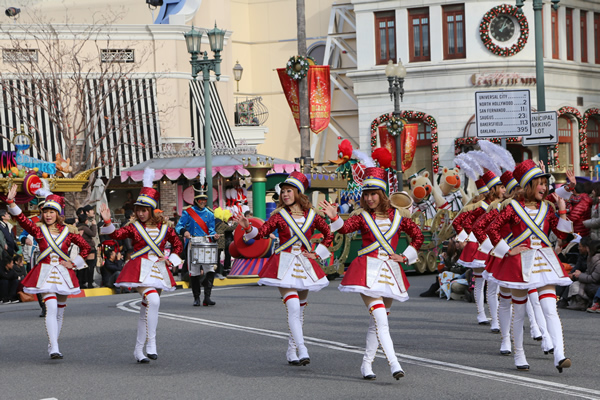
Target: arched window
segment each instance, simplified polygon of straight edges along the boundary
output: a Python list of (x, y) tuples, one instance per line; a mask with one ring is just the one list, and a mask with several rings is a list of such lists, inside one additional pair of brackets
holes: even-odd
[(559, 162), (561, 167), (573, 167), (573, 123), (571, 119), (567, 116), (559, 116), (558, 123), (559, 139), (558, 150)]
[(589, 165), (593, 166), (596, 163), (591, 161), (591, 158), (596, 155), (600, 152), (600, 140), (599, 129), (600, 121), (595, 117), (593, 116), (588, 119), (587, 128), (587, 133), (588, 155)]

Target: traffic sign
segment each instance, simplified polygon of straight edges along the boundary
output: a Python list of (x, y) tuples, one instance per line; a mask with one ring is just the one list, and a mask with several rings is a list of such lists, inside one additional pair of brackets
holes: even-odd
[(522, 144), (525, 146), (550, 145), (558, 143), (558, 122), (557, 124), (558, 116), (556, 111), (548, 111), (546, 112), (535, 112), (531, 114), (531, 129), (532, 133), (531, 136), (523, 137)]
[(527, 136), (531, 135), (531, 121), (530, 94), (529, 90), (504, 90), (500, 91), (483, 91), (475, 93), (476, 107), (476, 115), (477, 137), (483, 138), (488, 137), (504, 137)]

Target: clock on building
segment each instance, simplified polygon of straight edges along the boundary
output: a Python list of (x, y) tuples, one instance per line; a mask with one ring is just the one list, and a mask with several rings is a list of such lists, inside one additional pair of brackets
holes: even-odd
[(515, 33), (515, 24), (511, 16), (504, 14), (500, 14), (493, 19), (490, 23), (490, 27), (489, 28), (491, 36), (496, 40), (500, 42), (504, 42), (508, 41), (514, 37)]
[(529, 34), (529, 28), (527, 20), (523, 13), (518, 13), (518, 8), (510, 5), (505, 4), (493, 8), (484, 15), (480, 25), (480, 36), (483, 43), (488, 50), (494, 54), (504, 57), (513, 56), (522, 50), (527, 42)]

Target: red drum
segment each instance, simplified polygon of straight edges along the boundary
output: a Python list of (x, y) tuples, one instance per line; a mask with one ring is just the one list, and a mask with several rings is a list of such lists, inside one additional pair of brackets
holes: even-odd
[[(237, 252), (244, 258), (262, 258), (267, 254), (271, 247), (272, 241), (270, 238), (266, 239), (253, 239), (246, 243), (243, 238), (244, 234), (242, 227), (238, 225), (234, 232), (234, 243), (237, 248)], [(250, 224), (258, 229), (264, 224), (264, 220), (254, 217), (250, 217), (249, 220)]]

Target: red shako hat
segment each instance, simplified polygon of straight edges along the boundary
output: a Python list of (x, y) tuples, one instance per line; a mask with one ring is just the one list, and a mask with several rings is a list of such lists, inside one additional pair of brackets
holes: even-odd
[(296, 171), (292, 171), (286, 179), (281, 185), (287, 184), (297, 188), (300, 192), (304, 194), (307, 189), (309, 188), (309, 184), (308, 179), (303, 173)]
[(501, 182), (500, 178), (495, 175), (492, 171), (487, 171), (482, 177), (482, 178), (486, 185), (488, 189), (489, 190), (490, 190), (495, 186), (501, 183)]
[(51, 194), (47, 196), (46, 196), (45, 200), (42, 206), (42, 209), (50, 208), (55, 210), (60, 214), (62, 214), (63, 208), (64, 210), (65, 202), (64, 197), (61, 196), (56, 194)]
[(158, 200), (160, 199), (160, 195), (158, 191), (152, 188), (155, 173), (154, 169), (147, 168), (144, 170), (143, 183), (143, 188), (141, 189), (137, 199), (134, 204), (155, 209), (158, 207)]
[(384, 169), (377, 167), (369, 167), (365, 169), (362, 189), (363, 191), (368, 190), (373, 190), (380, 189), (387, 193), (387, 173)]
[(525, 188), (528, 183), (533, 179), (539, 177), (549, 177), (551, 174), (544, 173), (534, 161), (529, 159), (518, 164), (513, 172), (514, 177), (521, 187), (521, 188)]
[(481, 179), (477, 179), (475, 183), (479, 194), (485, 194), (490, 191), (489, 190), (484, 180), (480, 178)]
[(514, 179), (513, 174), (511, 171), (505, 171), (500, 178), (500, 179), (502, 183), (506, 188), (506, 192), (509, 193), (516, 187), (518, 186), (518, 182)]

